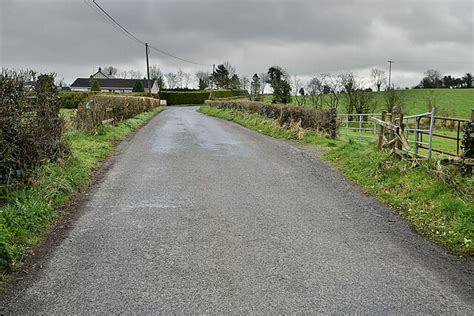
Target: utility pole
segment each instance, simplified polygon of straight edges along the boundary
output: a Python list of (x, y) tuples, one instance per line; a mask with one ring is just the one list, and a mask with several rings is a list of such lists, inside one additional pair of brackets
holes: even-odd
[(391, 77), (392, 63), (394, 63), (394, 61), (390, 60), (388, 61), (389, 65), (389, 82), (388, 86), (390, 90), (391, 88)]
[(146, 52), (146, 56), (147, 72), (147, 78), (148, 94), (151, 95), (150, 78), (149, 62), (148, 53), (148, 43), (145, 43)]
[(211, 90), (213, 89), (214, 83), (214, 79), (213, 75), (215, 71), (215, 64), (213, 64), (213, 70), (211, 76)]

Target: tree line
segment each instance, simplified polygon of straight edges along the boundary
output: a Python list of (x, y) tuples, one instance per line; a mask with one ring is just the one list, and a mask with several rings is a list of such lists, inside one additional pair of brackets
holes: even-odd
[(419, 85), (414, 88), (456, 88), (454, 89), (463, 88), (473, 88), (472, 81), (472, 73), (467, 73), (462, 77), (457, 78), (450, 75), (446, 75), (442, 77), (440, 71), (432, 69), (429, 69), (424, 73), (425, 75), (419, 84)]
[[(273, 91), (272, 102), (287, 103), (294, 97), (297, 103), (303, 105), (309, 102), (315, 106), (320, 105), (323, 94), (328, 95), (332, 104), (338, 103), (339, 94), (343, 92), (351, 98), (350, 107), (355, 108), (367, 107), (367, 102), (363, 100), (369, 98), (360, 92), (391, 90), (387, 85), (387, 76), (384, 70), (377, 68), (371, 69), (370, 78), (374, 89), (365, 87), (361, 80), (357, 80), (353, 72), (346, 72), (338, 74), (323, 73), (310, 79), (308, 83), (303, 84), (299, 78), (294, 76), (293, 81), (288, 72), (279, 66), (271, 66), (267, 72), (256, 73), (250, 78), (238, 75), (235, 67), (229, 62), (224, 62), (216, 67), (213, 72), (199, 71), (193, 74), (180, 70), (173, 72), (163, 73), (160, 68), (154, 65), (150, 67), (150, 78), (156, 80), (160, 89), (189, 89), (190, 85), (197, 86), (199, 90), (212, 89), (238, 89), (247, 90), (252, 100), (261, 100), (266, 88), (270, 87)], [(472, 88), (472, 74), (466, 73), (464, 77), (457, 78), (450, 75), (442, 76), (439, 71), (430, 69), (425, 72), (425, 76), (415, 88)], [(111, 65), (102, 69), (109, 76), (120, 78), (127, 78), (136, 79), (143, 78), (139, 71), (120, 71)]]

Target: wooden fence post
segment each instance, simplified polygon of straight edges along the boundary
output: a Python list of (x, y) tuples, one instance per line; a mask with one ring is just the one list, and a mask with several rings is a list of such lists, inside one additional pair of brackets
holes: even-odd
[[(383, 144), (383, 141), (385, 130), (384, 126), (380, 125), (380, 131), (378, 137), (378, 148), (381, 149)], [(384, 121), (385, 121), (385, 117), (386, 113), (384, 110), (381, 115), (381, 120)]]
[[(393, 108), (392, 106), (391, 121), (392, 124), (397, 126), (397, 122), (396, 121), (399, 117), (399, 110), (395, 105)], [(388, 139), (387, 139), (389, 142), (396, 138), (395, 133), (395, 131), (390, 130), (388, 134)], [(395, 146), (396, 148), (396, 143)]]
[(466, 124), (465, 129), (465, 134), (463, 138), (463, 147), (464, 145), (463, 151), (464, 151), (462, 159), (462, 164), (463, 164), (462, 168), (463, 174), (468, 176), (472, 176), (472, 172), (474, 164), (474, 108), (471, 111), (471, 121)]
[(436, 111), (435, 107), (433, 107), (431, 113), (430, 121), (429, 136), (429, 145), (428, 154), (428, 158), (432, 158), (432, 154), (433, 136), (433, 132), (435, 125), (435, 111)]
[[(400, 139), (404, 134), (404, 129), (403, 118), (404, 116), (402, 112), (401, 111), (399, 115), (398, 130), (398, 136), (400, 136)], [(396, 147), (396, 148), (400, 150), (401, 153), (403, 146), (403, 145), (402, 141), (399, 140), (397, 136)]]

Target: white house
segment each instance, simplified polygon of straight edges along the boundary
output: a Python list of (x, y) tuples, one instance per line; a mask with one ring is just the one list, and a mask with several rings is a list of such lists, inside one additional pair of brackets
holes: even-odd
[[(72, 83), (70, 87), (72, 91), (90, 91), (91, 84), (94, 79), (98, 81), (102, 91), (117, 92), (132, 92), (134, 86), (137, 81), (141, 82), (146, 92), (148, 89), (148, 81), (145, 79), (130, 79), (110, 78), (102, 72), (101, 68), (99, 67), (98, 71), (94, 74), (87, 78), (78, 78)], [(151, 93), (155, 94), (159, 92), (158, 84), (156, 80), (150, 80)]]

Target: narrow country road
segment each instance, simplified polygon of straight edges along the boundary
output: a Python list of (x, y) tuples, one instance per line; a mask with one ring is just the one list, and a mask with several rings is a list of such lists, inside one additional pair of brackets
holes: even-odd
[(100, 184), (90, 195), (82, 210), (83, 214), (74, 224), (67, 236), (43, 264), (43, 269), (30, 278), (5, 307), (7, 314), (66, 314), (239, 313), (298, 313), (303, 312), (385, 314), (427, 313), (432, 314), (471, 314), (474, 307), (472, 260), (454, 258), (416, 234), (405, 220), (364, 193), (323, 162), (287, 141), (275, 140), (231, 123), (202, 115), (193, 107), (170, 108), (155, 118), (129, 141), (121, 146), (121, 153)]

